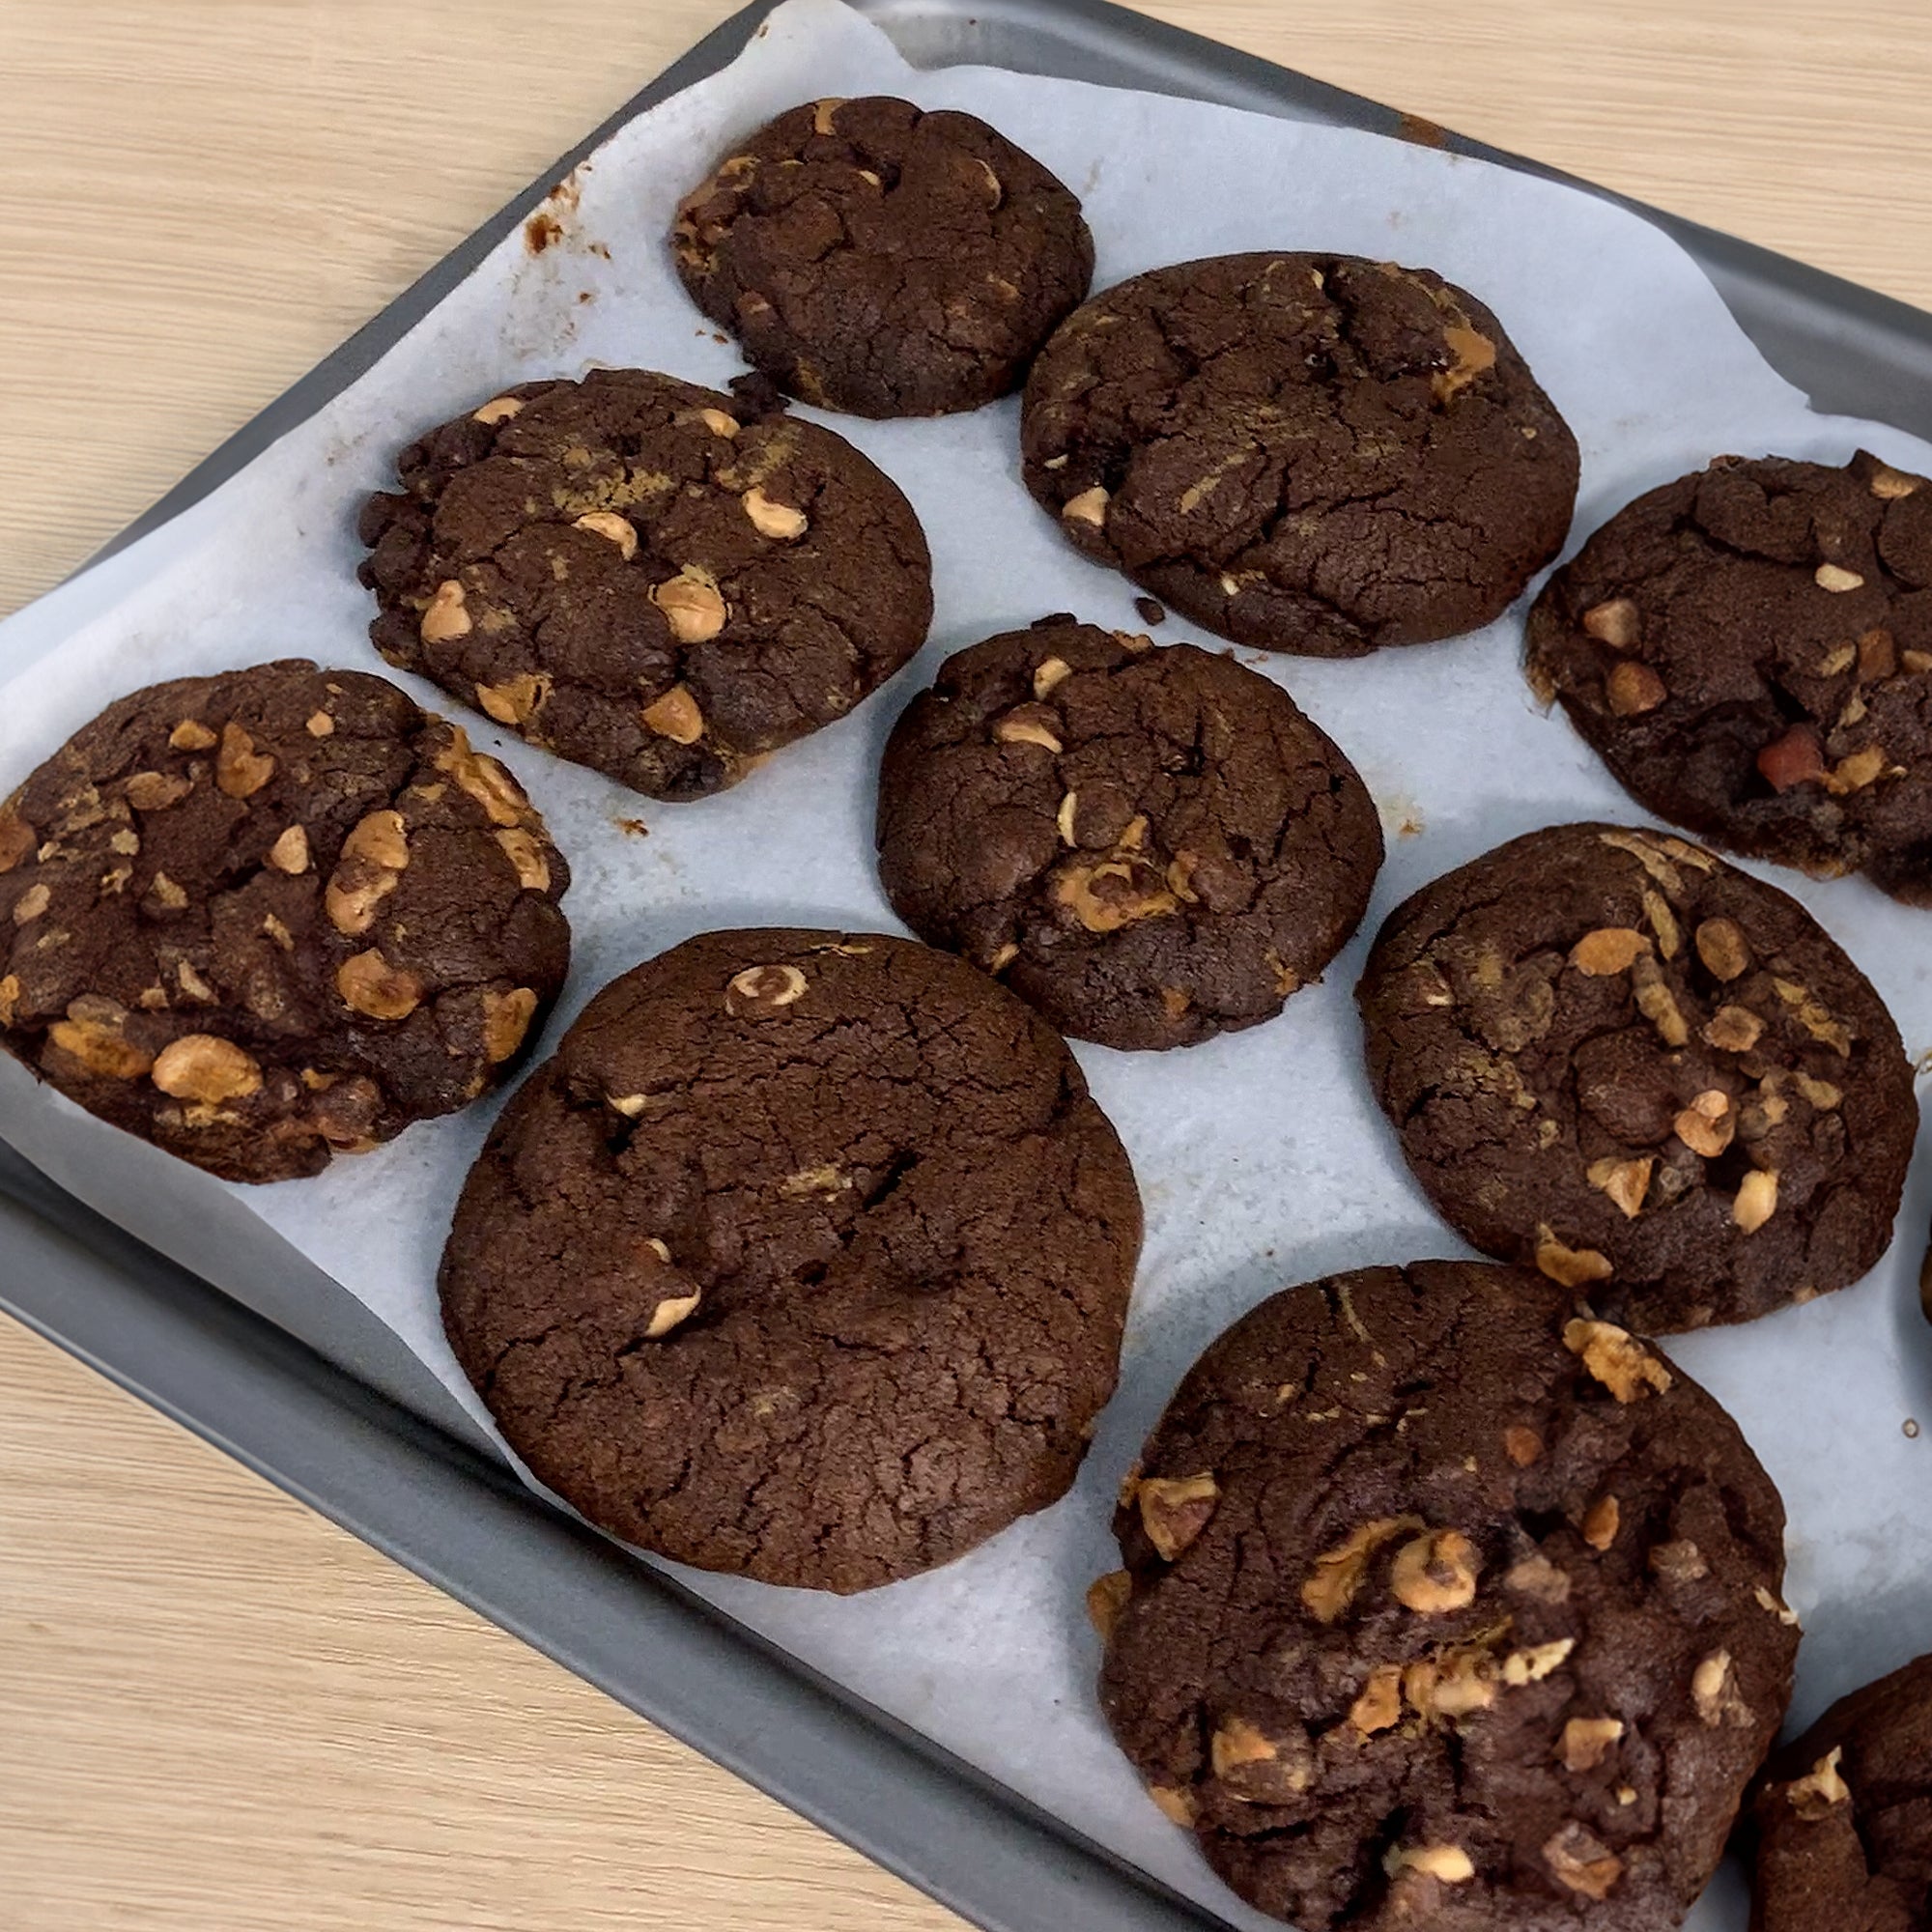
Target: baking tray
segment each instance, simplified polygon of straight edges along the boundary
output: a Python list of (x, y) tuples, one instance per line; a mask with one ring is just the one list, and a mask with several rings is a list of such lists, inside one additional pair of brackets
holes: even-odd
[[(366, 1310), (290, 1249), (277, 1269), (237, 1268), (259, 1279), (244, 1301), (188, 1273), (93, 1213), (0, 1143), (0, 1307), (366, 1541), (992, 1932), (1171, 1931), (1219, 1922), (840, 1689), (816, 1677), (525, 1489), (424, 1369)], [(915, 66), (969, 62), (1198, 98), (1291, 119), (1401, 134), (1399, 112), (1096, 0), (856, 0)], [(1694, 255), (1765, 356), (1825, 411), (1883, 419), (1932, 438), (1932, 314), (1449, 132), (1447, 147), (1586, 188), (1654, 220)], [(103, 557), (187, 508), (355, 380), (469, 273), (500, 234), (622, 122), (728, 63), (770, 9), (762, 0), (729, 18), (300, 382), (246, 425), (101, 552)]]

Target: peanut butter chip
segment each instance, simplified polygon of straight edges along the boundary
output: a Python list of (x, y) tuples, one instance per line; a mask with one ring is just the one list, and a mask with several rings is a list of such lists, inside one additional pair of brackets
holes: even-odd
[(1199, 1537), (1212, 1515), (1219, 1498), (1220, 1489), (1211, 1471), (1179, 1478), (1143, 1478), (1138, 1487), (1137, 1501), (1142, 1523), (1151, 1543), (1164, 1561), (1173, 1562)]
[(1621, 1860), (1585, 1827), (1573, 1821), (1544, 1843), (1543, 1855), (1556, 1880), (1569, 1889), (1594, 1901), (1605, 1901), (1617, 1884), (1623, 1869)]
[(478, 684), (475, 689), (478, 706), (497, 722), (515, 726), (526, 724), (548, 698), (552, 681), (543, 674), (517, 674), (495, 685)]
[(1196, 1802), (1190, 1793), (1172, 1787), (1150, 1785), (1148, 1789), (1149, 1796), (1165, 1816), (1176, 1825), (1189, 1828), (1194, 1823), (1198, 1809)]
[(486, 1060), (494, 1065), (508, 1060), (522, 1045), (537, 1005), (537, 994), (530, 987), (517, 987), (506, 993), (485, 992), (483, 996), (483, 1041)]
[(1742, 1233), (1748, 1235), (1763, 1227), (1775, 1213), (1777, 1200), (1778, 1175), (1774, 1171), (1753, 1169), (1743, 1178), (1733, 1204), (1732, 1218)]
[(164, 774), (154, 770), (134, 773), (127, 781), (126, 794), (128, 804), (141, 811), (156, 811), (168, 809), (189, 795), (193, 788), (193, 781), (183, 775)]
[(182, 721), (171, 731), (168, 742), (172, 749), (201, 752), (213, 748), (217, 742), (216, 734), (200, 722), (191, 719)]
[(1475, 1599), (1482, 1559), (1467, 1537), (1449, 1528), (1414, 1538), (1398, 1551), (1391, 1570), (1391, 1589), (1398, 1601), (1419, 1614), (1439, 1614), (1464, 1607)]
[(1580, 624), (1587, 635), (1618, 650), (1629, 650), (1639, 642), (1641, 632), (1640, 612), (1635, 603), (1627, 596), (1599, 603), (1583, 613)]
[(574, 526), (603, 538), (617, 548), (622, 561), (629, 562), (636, 556), (639, 542), (636, 526), (627, 519), (614, 511), (592, 511), (581, 515), (574, 520)]
[(310, 849), (306, 832), (300, 824), (295, 824), (286, 828), (270, 847), (267, 857), (269, 865), (287, 874), (296, 875), (307, 871), (310, 862)]
[(1627, 1218), (1634, 1218), (1639, 1214), (1655, 1165), (1654, 1155), (1634, 1159), (1605, 1158), (1593, 1163), (1586, 1172), (1590, 1184), (1605, 1193)]
[(1605, 694), (1609, 708), (1614, 715), (1622, 717), (1641, 716), (1657, 708), (1669, 695), (1663, 680), (1654, 668), (1635, 660), (1623, 660), (1611, 668), (1605, 681)]
[(14, 923), (17, 926), (26, 924), (41, 917), (46, 910), (51, 901), (50, 888), (43, 882), (38, 882), (28, 888), (14, 903), (12, 915)]
[(1321, 1624), (1336, 1622), (1355, 1599), (1371, 1556), (1383, 1545), (1407, 1531), (1424, 1527), (1419, 1517), (1403, 1516), (1374, 1519), (1358, 1526), (1343, 1543), (1318, 1556), (1300, 1590), (1301, 1604)]
[(1612, 1718), (1572, 1718), (1565, 1723), (1558, 1751), (1566, 1770), (1577, 1774), (1597, 1769), (1612, 1746), (1622, 1739), (1625, 1727), (1622, 1720)]
[(664, 614), (676, 639), (686, 643), (706, 642), (724, 630), (727, 614), (724, 599), (709, 575), (689, 566), (681, 574), (652, 587), (649, 597)]
[(1514, 1651), (1504, 1659), (1502, 1666), (1503, 1683), (1510, 1688), (1520, 1688), (1542, 1681), (1564, 1663), (1576, 1647), (1576, 1639), (1566, 1637)]
[(466, 593), (463, 583), (453, 579), (440, 582), (422, 612), (419, 623), (419, 636), (425, 643), (433, 644), (454, 640), (469, 634), (472, 628), (472, 621), (466, 607)]
[(472, 412), (472, 419), (483, 424), (493, 426), (515, 417), (525, 407), (524, 400), (508, 395), (502, 395), (489, 401)]
[(1830, 562), (1819, 565), (1815, 573), (1815, 581), (1821, 588), (1833, 593), (1846, 593), (1861, 588), (1865, 581), (1861, 574)]
[(672, 687), (642, 711), (642, 721), (648, 729), (680, 745), (695, 744), (703, 735), (704, 724), (696, 699), (683, 684)]
[(1395, 1664), (1378, 1665), (1371, 1671), (1364, 1688), (1353, 1701), (1348, 1714), (1348, 1722), (1364, 1737), (1390, 1728), (1400, 1721), (1402, 1709), (1402, 1667)]
[(774, 541), (788, 542), (803, 536), (809, 527), (808, 517), (798, 508), (773, 500), (761, 488), (754, 486), (744, 493), (741, 501), (749, 520), (759, 534)]
[(276, 768), (273, 756), (256, 753), (252, 737), (246, 729), (230, 720), (223, 727), (215, 759), (215, 780), (217, 787), (226, 795), (238, 799), (249, 797), (270, 781)]
[(994, 722), (992, 734), (996, 742), (1004, 744), (1025, 744), (1038, 747), (1056, 754), (1062, 752), (1063, 744), (1053, 727), (1058, 721), (1044, 705), (1037, 704), (1016, 706)]
[(1899, 471), (1887, 465), (1879, 464), (1869, 479), (1868, 487), (1873, 497), (1886, 501), (1897, 500), (1913, 496), (1921, 487), (1923, 479)]
[(1638, 957), (1651, 952), (1651, 942), (1646, 935), (1631, 927), (1603, 927), (1588, 933), (1574, 946), (1569, 956), (1570, 963), (1587, 977), (1609, 977), (1628, 971)]
[(151, 1072), (152, 1083), (164, 1094), (192, 1101), (213, 1104), (251, 1095), (262, 1088), (262, 1071), (254, 1058), (232, 1042), (212, 1035), (189, 1035), (172, 1041), (156, 1056)]
[(392, 966), (379, 950), (371, 949), (343, 961), (335, 976), (337, 988), (346, 1005), (365, 1016), (381, 1020), (401, 1020), (412, 1012), (420, 1003), (423, 989), (420, 980), (412, 973)]
[(308, 717), (305, 723), (305, 729), (310, 736), (320, 739), (332, 735), (335, 728), (334, 720), (327, 711), (319, 709)]
[(1048, 657), (1036, 668), (1033, 679), (1033, 690), (1036, 700), (1043, 700), (1071, 674), (1071, 667), (1059, 657)]
[(1584, 1516), (1580, 1532), (1586, 1545), (1601, 1552), (1609, 1549), (1616, 1540), (1620, 1524), (1620, 1505), (1615, 1495), (1605, 1495), (1593, 1504)]
[(1104, 487), (1096, 485), (1079, 493), (1065, 503), (1060, 513), (1064, 521), (1083, 524), (1096, 529), (1104, 526), (1110, 494)]
[[(135, 1043), (123, 1037), (118, 1018), (76, 1014), (71, 1008), (70, 1017), (52, 1024), (47, 1035), (50, 1045), (75, 1061), (90, 1073), (103, 1077), (130, 1081), (148, 1072), (154, 1058)], [(17, 979), (9, 980), (17, 991)]]
[(1115, 1626), (1132, 1595), (1131, 1574), (1124, 1570), (1118, 1570), (1096, 1578), (1087, 1591), (1085, 1601), (1090, 1621), (1103, 1642), (1110, 1639)]

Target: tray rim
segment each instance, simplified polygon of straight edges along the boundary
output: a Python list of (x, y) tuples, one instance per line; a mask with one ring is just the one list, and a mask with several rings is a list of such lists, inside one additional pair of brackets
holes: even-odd
[[(44, 1256), (43, 1270), (0, 1270), (0, 1310), (337, 1524), (988, 1932), (1055, 1925), (1068, 1932), (1170, 1932), (1227, 1924), (932, 1743), (812, 1671), (526, 1491), (502, 1465), (359, 1380), (284, 1329), (95, 1214), (0, 1142), (0, 1254), (21, 1242)], [(753, 0), (718, 25), (192, 468), (64, 581), (70, 582), (189, 508), (357, 378), (469, 273), (504, 232), (627, 121), (729, 63), (780, 0)], [(1526, 157), (1443, 128), (1444, 147), (1573, 186), (1631, 211), (1685, 244), (1736, 313), (1740, 289), (1771, 279), (1814, 338), (1856, 333), (1897, 341), (1932, 358), (1932, 312)], [(1055, 24), (1090, 46), (1128, 43), (1253, 99), (1241, 104), (1397, 134), (1405, 116), (1385, 104), (1103, 0), (979, 0), (971, 18)], [(969, 0), (847, 0), (880, 26), (965, 15)], [(678, 1666), (639, 1684), (635, 1646), (640, 1628)], [(498, 1562), (505, 1541), (536, 1556), (537, 1592)], [(1816, 407), (1872, 415), (1885, 412), (1813, 395)], [(1745, 324), (1770, 360), (1776, 348)], [(585, 1611), (610, 1606), (603, 1631)], [(209, 1359), (229, 1367), (210, 1386)]]

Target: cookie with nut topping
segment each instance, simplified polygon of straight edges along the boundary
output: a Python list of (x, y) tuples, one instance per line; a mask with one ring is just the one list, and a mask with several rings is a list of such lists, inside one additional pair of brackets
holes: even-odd
[(1768, 1767), (1754, 1802), (1753, 1932), (1918, 1932), (1932, 1920), (1932, 1656), (1925, 1656), (1840, 1699), (1804, 1735), (1778, 1751)]
[(1563, 544), (1579, 478), (1577, 441), (1492, 313), (1472, 296), (1429, 270), (1346, 256), (1285, 252), (1220, 257), (1151, 270), (1094, 296), (1063, 325), (1037, 357), (1024, 394), (1022, 439), (1025, 483), (1077, 550), (1114, 567), (1196, 622), (1243, 645), (1342, 658), (1467, 633), (1497, 618)]
[(1244, 1900), (1307, 1931), (1554, 1932), (1585, 1923), (1616, 1932), (1674, 1927), (1712, 1876), (1747, 1782), (1773, 1740), (1789, 1697), (1799, 1631), (1781, 1597), (1784, 1512), (1773, 1485), (1723, 1409), (1639, 1338), (1580, 1311), (1572, 1293), (1538, 1275), (1482, 1264), (1437, 1262), (1360, 1270), (1292, 1288), (1261, 1304), (1214, 1342), (1183, 1379), (1123, 1488), (1115, 1527), (1125, 1567), (1089, 1596), (1106, 1643), (1099, 1696), (1111, 1730), (1164, 1813), (1192, 1830), (1213, 1868)]
[(1121, 1048), (1161, 1048), (1194, 1043), (1271, 1018), (1296, 988), (1317, 979), (1363, 916), (1383, 853), (1376, 807), (1348, 758), (1278, 685), (1228, 657), (1182, 642), (1155, 649), (1147, 639), (1057, 617), (986, 639), (952, 657), (899, 719), (884, 754), (877, 829), (881, 875), (894, 907), (916, 932), (995, 973), (1065, 1033)]
[(928, 548), (911, 506), (892, 480), (839, 436), (764, 406), (641, 370), (595, 370), (582, 381), (521, 384), (417, 440), (397, 460), (403, 490), (370, 497), (359, 529), (371, 553), (358, 573), (382, 605), (370, 636), (387, 662), (422, 674), (527, 740), (654, 798), (694, 800), (734, 784), (773, 752), (844, 716), (918, 651), (932, 612)]
[(876, 418), (973, 410), (1018, 386), (1040, 344), (1088, 291), (1094, 249), (1077, 197), (1044, 166), (983, 121), (958, 110), (924, 111), (903, 99), (869, 97), (802, 103), (748, 137), (681, 203), (670, 242), (676, 270), (701, 310), (737, 336), (750, 362), (791, 393), (811, 404)]
[(1556, 700), (1618, 782), (1650, 810), (1727, 848), (1823, 876), (1863, 871), (1884, 892), (1914, 905), (1932, 905), (1932, 483), (1861, 452), (1842, 468), (1778, 459), (1725, 459), (1641, 497), (1611, 518), (1548, 583), (1529, 616), (1526, 671), (1540, 697)]
[(704, 933), (636, 968), (600, 992), (506, 1108), (467, 1180), (441, 1264), (442, 1311), (454, 1350), (509, 1441), (537, 1477), (615, 1536), (681, 1562), (787, 1585), (853, 1593), (945, 1563), (1064, 1493), (1083, 1458), (1092, 1421), (1112, 1391), (1141, 1232), (1140, 1203), (1126, 1156), (1064, 1043), (1022, 1003), (964, 962), (897, 937), (774, 929)]
[(1408, 1164), (1438, 1211), (1474, 1246), (1587, 1294), (1600, 1311), (1650, 1333), (1743, 1321), (1846, 1287), (1871, 1268), (1888, 1247), (1918, 1121), (1911, 1068), (1890, 1015), (1860, 969), (1798, 902), (1681, 838), (1645, 830), (1579, 823), (1517, 838), (1426, 886), (1388, 917), (1358, 987), (1371, 1080)]
[(318, 1174), (336, 1153), (362, 1151), (480, 1096), (503, 1078), (554, 1002), (569, 964), (569, 930), (558, 903), (570, 877), (538, 814), (506, 770), (383, 678), (291, 660), (150, 687), (121, 699), (77, 733), (0, 807), (0, 1043), (87, 1111), (228, 1180), (270, 1181)]

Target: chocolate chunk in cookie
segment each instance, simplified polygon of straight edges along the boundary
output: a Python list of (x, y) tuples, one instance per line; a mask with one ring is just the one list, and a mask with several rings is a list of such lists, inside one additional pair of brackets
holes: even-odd
[(913, 510), (892, 480), (836, 434), (748, 402), (643, 370), (595, 370), (582, 381), (522, 384), (423, 437), (398, 458), (403, 492), (370, 497), (359, 529), (373, 553), (358, 573), (383, 607), (370, 635), (388, 662), (422, 674), (533, 743), (653, 797), (688, 801), (730, 786), (772, 752), (843, 716), (900, 668), (922, 644), (932, 610), (928, 550)]
[(1192, 1043), (1272, 1017), (1295, 988), (1316, 979), (1362, 918), (1383, 852), (1375, 806), (1350, 761), (1278, 686), (1229, 657), (1057, 618), (987, 639), (950, 659), (898, 721), (884, 756), (878, 824), (881, 875), (895, 909), (915, 931), (996, 973), (1065, 1033), (1122, 1048), (1159, 1048)]
[(788, 111), (746, 140), (681, 204), (671, 242), (677, 270), (701, 310), (737, 335), (749, 359), (792, 393), (812, 404), (876, 418), (972, 410), (1018, 386), (1039, 345), (1088, 290), (1094, 248), (1076, 197), (1047, 169), (982, 121), (959, 111), (925, 112), (906, 100), (876, 97), (811, 101)]
[(1797, 902), (1681, 839), (1653, 832), (1582, 823), (1520, 837), (1426, 887), (1389, 916), (1358, 987), (1372, 1083), (1411, 1168), (1440, 1213), (1475, 1246), (1587, 1293), (1600, 1312), (1652, 1333), (1744, 1320), (1847, 1286), (1871, 1268), (1888, 1246), (1918, 1119), (1911, 1069), (1890, 1016), (1859, 969)]
[(505, 1111), (467, 1182), (442, 1264), (442, 1306), (453, 1348), (512, 1445), (540, 1478), (614, 1535), (680, 1561), (784, 1584), (855, 1592), (946, 1562), (1065, 1492), (1084, 1454), (1089, 1425), (1111, 1392), (1142, 1224), (1128, 1161), (1065, 1045), (1024, 1005), (965, 963), (901, 939), (789, 929), (704, 934), (626, 974), (598, 995)]
[(1754, 1932), (1921, 1932), (1932, 1919), (1932, 1656), (1923, 1657), (1838, 1701), (1805, 1735), (1775, 1755), (1755, 1800)]
[(1648, 809), (1737, 851), (1827, 876), (1862, 870), (1884, 891), (1912, 904), (1932, 905), (1932, 484), (1861, 453), (1842, 469), (1801, 461), (1726, 459), (1639, 497), (1606, 523), (1547, 586), (1529, 616), (1527, 671), (1540, 696), (1554, 696), (1619, 782)]
[(114, 703), (39, 768), (0, 810), (0, 1042), (86, 1110), (229, 1180), (269, 1181), (320, 1173), (334, 1152), (362, 1151), (497, 1085), (555, 1001), (568, 966), (569, 930), (557, 904), (570, 877), (540, 818), (506, 770), (381, 677), (287, 661), (149, 687)]
[(1149, 1441), (1115, 1520), (1126, 1572), (1096, 1586), (1091, 1600), (1109, 1630), (1099, 1692), (1114, 1735), (1168, 1816), (1190, 1826), (1217, 1873), (1247, 1901), (1308, 1931), (1665, 1932), (1711, 1879), (1747, 1783), (1775, 1735), (1789, 1696), (1798, 1634), (1781, 1613), (1783, 1507), (1731, 1418), (1702, 1390), (1624, 1330), (1578, 1314), (1569, 1293), (1541, 1277), (1479, 1264), (1421, 1263), (1344, 1274), (1275, 1294), (1226, 1332), (1189, 1372)]
[(1576, 440), (1488, 308), (1433, 272), (1350, 257), (1279, 252), (1214, 258), (1147, 272), (1093, 298), (1061, 327), (1035, 363), (1022, 412), (1025, 482), (1077, 549), (1115, 567), (1197, 622), (1248, 645), (1337, 658), (1469, 632), (1497, 618), (1564, 542), (1579, 473)]

